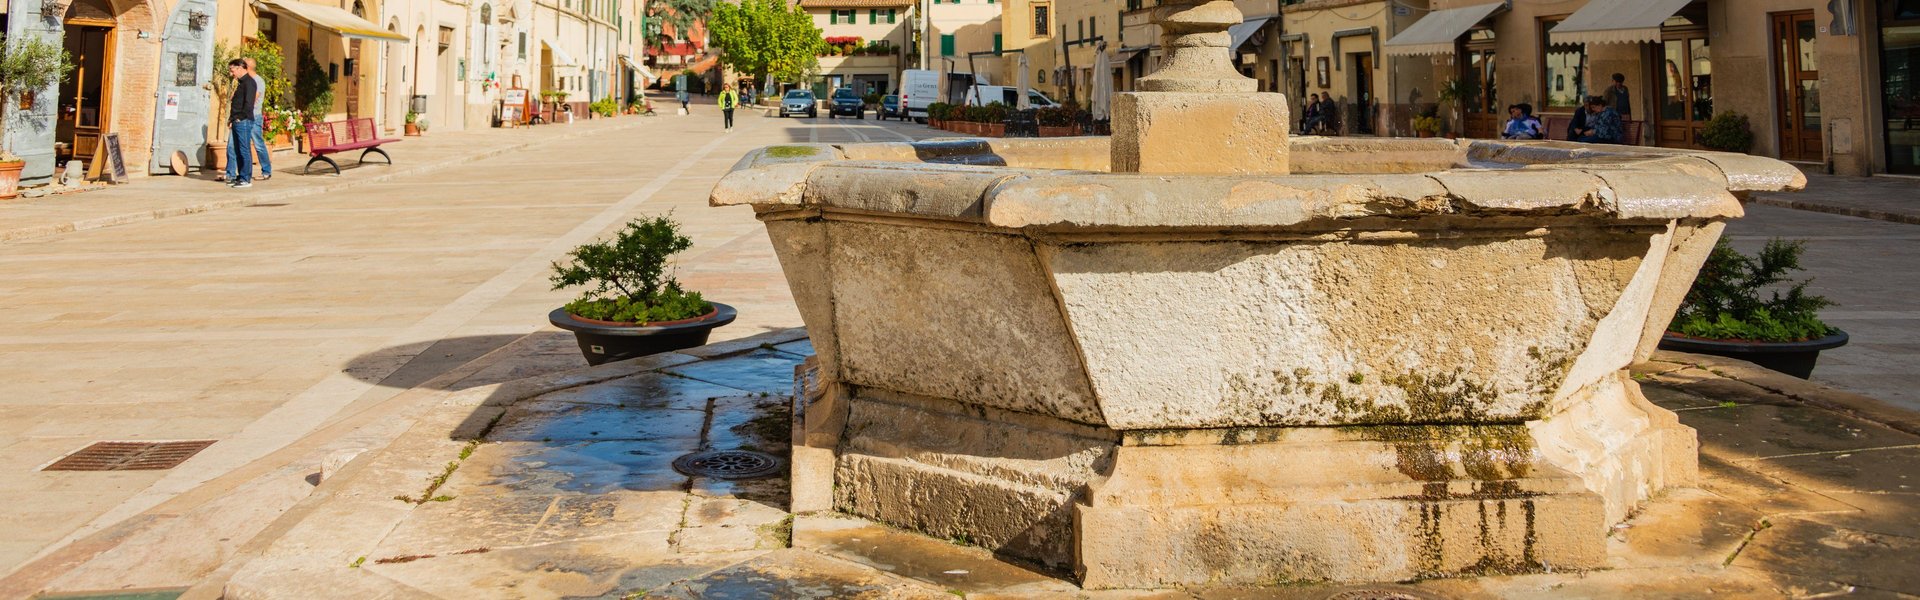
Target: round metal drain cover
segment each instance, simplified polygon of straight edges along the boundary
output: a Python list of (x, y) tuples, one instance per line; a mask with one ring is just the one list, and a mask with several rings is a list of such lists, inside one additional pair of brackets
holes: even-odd
[(1363, 588), (1344, 591), (1326, 596), (1326, 600), (1430, 600), (1437, 597), (1424, 594), (1418, 594), (1405, 590), (1378, 588)]
[(682, 456), (674, 461), (673, 466), (676, 471), (686, 475), (731, 480), (761, 478), (776, 475), (784, 465), (780, 458), (764, 453), (740, 450), (698, 452)]

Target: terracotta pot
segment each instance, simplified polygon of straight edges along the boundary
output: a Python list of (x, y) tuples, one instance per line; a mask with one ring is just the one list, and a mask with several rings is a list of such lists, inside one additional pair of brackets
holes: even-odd
[(0, 199), (10, 199), (18, 196), (18, 186), (21, 174), (24, 167), (24, 161), (13, 161), (11, 162), (0, 162)]
[(404, 135), (409, 136), (419, 136), (423, 134), (416, 123), (410, 122), (405, 123), (405, 130)]
[(209, 142), (207, 145), (208, 150), (211, 155), (210, 159), (202, 164), (212, 164), (217, 172), (224, 174), (227, 162), (226, 143), (222, 142)]
[(1077, 134), (1077, 128), (1072, 126), (1043, 126), (1038, 127), (1039, 137), (1069, 137)]
[(1430, 138), (1434, 137), (1433, 132), (1422, 130), (1418, 130), (1420, 131), (1416, 131), (1417, 137), (1422, 138)]
[(294, 144), (289, 132), (282, 131), (276, 133), (268, 141), (268, 147), (269, 151), (274, 151), (292, 148)]
[(1004, 137), (1006, 126), (1004, 123), (991, 123), (989, 124), (984, 124), (984, 135), (991, 137)]

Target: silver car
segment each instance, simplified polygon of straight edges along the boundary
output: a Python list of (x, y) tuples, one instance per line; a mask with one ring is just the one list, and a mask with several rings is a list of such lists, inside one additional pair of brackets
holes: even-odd
[(792, 115), (804, 114), (811, 118), (817, 118), (818, 110), (814, 94), (807, 90), (791, 90), (781, 99), (780, 116), (785, 117)]

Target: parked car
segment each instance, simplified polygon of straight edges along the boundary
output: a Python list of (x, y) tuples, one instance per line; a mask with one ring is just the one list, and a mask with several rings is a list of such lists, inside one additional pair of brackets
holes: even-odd
[(900, 96), (896, 95), (887, 95), (882, 100), (877, 118), (884, 120), (891, 118), (895, 118), (906, 121), (908, 117), (901, 102)]
[(791, 90), (781, 99), (780, 116), (785, 117), (792, 115), (804, 114), (811, 119), (817, 117), (817, 108), (815, 96), (810, 90)]
[(927, 116), (927, 108), (932, 104), (940, 102), (940, 73), (931, 70), (909, 69), (903, 71), (900, 92), (902, 112), (905, 117), (924, 122)]
[(844, 115), (849, 115), (864, 120), (865, 108), (865, 102), (862, 96), (849, 87), (843, 87), (834, 91), (829, 102), (829, 118)]

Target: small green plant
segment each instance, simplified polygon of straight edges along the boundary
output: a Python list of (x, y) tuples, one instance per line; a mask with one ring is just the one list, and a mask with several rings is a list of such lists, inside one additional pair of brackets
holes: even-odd
[[(31, 98), (57, 83), (65, 80), (75, 67), (63, 46), (36, 37), (26, 36), (12, 43), (0, 43), (0, 110), (11, 117), (18, 109), (17, 97)], [(10, 145), (0, 149), (0, 162), (10, 163), (21, 162), (21, 158), (12, 153)]]
[(1731, 408), (1739, 406), (1737, 402), (1731, 401), (1722, 401), (1718, 403), (1718, 407), (1725, 408)]
[(1730, 152), (1746, 153), (1750, 150), (1754, 140), (1749, 120), (1745, 115), (1734, 111), (1723, 111), (1709, 119), (1699, 138), (1699, 143), (1707, 149)]
[(616, 101), (611, 98), (604, 98), (590, 103), (590, 110), (595, 113), (603, 117), (613, 117), (619, 111), (619, 107)]
[(416, 124), (419, 117), (418, 113), (410, 110), (405, 114), (404, 120), (406, 124)]
[[(1791, 281), (1787, 275), (1801, 269), (1799, 261), (1805, 247), (1801, 241), (1770, 240), (1754, 258), (1734, 250), (1723, 237), (1714, 247), (1668, 329), (1683, 336), (1719, 340), (1781, 342), (1809, 340), (1831, 334), (1835, 330), (1818, 319), (1817, 311), (1834, 304), (1824, 297), (1807, 294), (1805, 289), (1811, 280)], [(1762, 299), (1762, 291), (1771, 290), (1768, 298)]]
[(570, 261), (553, 263), (552, 289), (583, 287), (588, 289), (578, 298), (565, 306), (568, 313), (588, 319), (629, 323), (641, 323), (679, 320), (707, 314), (712, 308), (698, 293), (684, 290), (667, 272), (670, 257), (692, 246), (691, 240), (678, 232), (679, 224), (665, 215), (649, 219), (637, 219), (631, 222), (611, 240), (583, 244), (570, 253)]
[(1411, 124), (1413, 129), (1417, 132), (1421, 132), (1438, 135), (1441, 127), (1439, 118), (1434, 116), (1417, 116), (1412, 118)]
[(954, 105), (948, 103), (936, 102), (928, 105), (927, 113), (929, 118), (939, 120), (946, 120), (950, 118)]
[(350, 568), (360, 568), (366, 561), (366, 556), (362, 555), (357, 558), (352, 564), (351, 562)]

